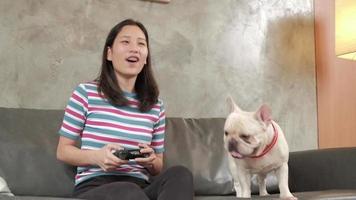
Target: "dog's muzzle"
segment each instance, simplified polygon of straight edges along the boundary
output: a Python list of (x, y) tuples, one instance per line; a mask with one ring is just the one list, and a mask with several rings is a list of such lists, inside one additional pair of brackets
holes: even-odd
[(240, 159), (244, 157), (239, 153), (237, 148), (238, 142), (234, 139), (230, 139), (228, 142), (228, 150), (230, 153), (232, 157)]
[(228, 150), (229, 152), (236, 151), (237, 151), (237, 141), (234, 139), (230, 139), (228, 142)]

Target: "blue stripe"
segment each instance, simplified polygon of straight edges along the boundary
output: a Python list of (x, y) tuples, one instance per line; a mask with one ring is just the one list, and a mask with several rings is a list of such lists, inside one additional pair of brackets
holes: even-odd
[(107, 120), (110, 120), (114, 122), (117, 122), (139, 126), (151, 129), (153, 128), (152, 123), (144, 121), (139, 121), (125, 118), (119, 117), (114, 116), (105, 114), (97, 113), (92, 113), (88, 116), (92, 119), (95, 118)]
[(158, 123), (155, 124), (155, 127), (158, 127), (164, 124), (165, 124), (165, 118), (161, 118)]
[(88, 85), (90, 84), (85, 84), (85, 88), (88, 90), (92, 90), (90, 91), (98, 93), (97, 92), (97, 88), (99, 87), (95, 86), (91, 85), (92, 84)]
[(124, 139), (131, 140), (138, 140), (147, 141), (151, 141), (152, 137), (151, 136), (135, 135), (130, 133), (126, 133), (121, 131), (115, 130), (110, 130), (104, 129), (100, 127), (100, 129), (92, 127), (88, 125), (87, 124), (84, 130), (84, 131), (93, 132), (100, 132), (100, 133), (112, 136), (116, 136)]
[(154, 134), (152, 140), (158, 140), (163, 139), (165, 135), (163, 134), (165, 133), (160, 133), (162, 134)]
[(166, 150), (163, 148), (153, 148), (156, 154), (157, 153), (162, 153)]
[(107, 144), (101, 143), (99, 143), (91, 141), (82, 140), (82, 142), (81, 146), (86, 146), (98, 148), (101, 148)]
[(81, 113), (84, 113), (84, 109), (83, 106), (82, 106), (78, 104), (73, 101), (69, 101), (68, 105), (76, 110)]
[(79, 121), (75, 119), (70, 117), (71, 116), (65, 115), (64, 117), (64, 121), (70, 122), (68, 123), (81, 127), (85, 126), (83, 125), (85, 124), (81, 121)]
[(76, 87), (78, 88), (74, 89), (79, 93), (85, 98), (87, 99), (87, 93), (84, 88), (80, 87), (82, 86), (80, 85)]

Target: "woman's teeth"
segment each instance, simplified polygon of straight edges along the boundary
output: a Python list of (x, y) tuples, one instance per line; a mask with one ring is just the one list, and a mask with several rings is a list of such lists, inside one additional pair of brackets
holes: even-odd
[(129, 62), (136, 62), (140, 59), (137, 57), (128, 57), (126, 60)]

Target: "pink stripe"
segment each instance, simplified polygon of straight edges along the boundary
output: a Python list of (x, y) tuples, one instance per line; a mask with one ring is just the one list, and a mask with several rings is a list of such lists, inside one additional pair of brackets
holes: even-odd
[(164, 144), (164, 141), (160, 141), (162, 142), (151, 142), (151, 145), (154, 146), (159, 146)]
[(133, 170), (132, 168), (117, 168), (115, 169), (121, 172), (123, 171), (124, 172), (129, 172)]
[(153, 130), (156, 132), (165, 131), (165, 127), (163, 127), (165, 126), (161, 127), (157, 129)]
[(76, 112), (72, 110), (68, 107), (65, 109), (65, 112), (70, 114), (80, 119), (84, 120), (84, 115), (81, 115)]
[(161, 119), (165, 117), (165, 112), (162, 112), (159, 116), (160, 120)]
[(129, 131), (131, 131), (145, 133), (151, 133), (151, 131), (143, 129), (137, 128), (128, 127), (120, 125), (107, 122), (98, 122), (90, 120), (87, 120), (86, 124), (96, 126), (109, 127), (121, 129)]
[(126, 113), (119, 110), (108, 108), (104, 108), (94, 107), (94, 106), (90, 108), (90, 111), (103, 111), (111, 113), (113, 113), (129, 117), (139, 118), (143, 119), (147, 119), (153, 122), (155, 122), (157, 118), (146, 115), (141, 115)]
[(76, 133), (80, 133), (81, 131), (82, 130), (73, 127), (64, 122), (63, 121), (62, 127), (63, 127), (71, 131), (72, 132)]
[(96, 92), (97, 93), (94, 92), (87, 92), (88, 96), (93, 97), (102, 97)]
[(119, 143), (123, 144), (132, 145), (138, 146), (138, 142), (134, 142), (120, 139), (115, 138), (111, 138), (100, 136), (94, 135), (86, 132), (84, 133), (83, 134), (82, 138), (87, 138), (103, 141), (114, 143)]
[(72, 98), (78, 101), (83, 105), (84, 105), (86, 109), (88, 106), (87, 102), (79, 96), (77, 94), (73, 93)]
[(128, 100), (128, 103), (131, 105), (139, 106), (139, 102), (137, 101)]

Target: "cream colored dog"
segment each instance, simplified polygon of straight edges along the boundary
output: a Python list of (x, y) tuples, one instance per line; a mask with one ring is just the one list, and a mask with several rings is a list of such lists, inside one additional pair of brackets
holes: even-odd
[(246, 112), (241, 110), (229, 96), (228, 101), (231, 111), (226, 120), (224, 130), (225, 131), (224, 138), (225, 147), (229, 155), (229, 165), (233, 178), (237, 197), (242, 197), (246, 198), (251, 197), (251, 176), (256, 173), (259, 186), (259, 195), (268, 195), (266, 188), (266, 177), (268, 173), (274, 171), (279, 182), (280, 198), (284, 199), (297, 200), (291, 193), (288, 186), (288, 170), (289, 148), (281, 128), (271, 118), (271, 112), (267, 105), (263, 105), (255, 112)]

